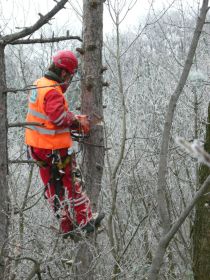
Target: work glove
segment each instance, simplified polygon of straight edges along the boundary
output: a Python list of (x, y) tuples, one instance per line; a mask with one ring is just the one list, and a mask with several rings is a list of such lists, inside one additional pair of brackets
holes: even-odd
[(90, 123), (87, 115), (77, 115), (75, 116), (79, 123), (79, 133), (81, 133), (85, 135), (88, 135), (90, 131)]

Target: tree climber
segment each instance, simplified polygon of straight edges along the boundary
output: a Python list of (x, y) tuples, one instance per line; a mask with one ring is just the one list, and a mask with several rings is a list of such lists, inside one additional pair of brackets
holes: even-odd
[(69, 111), (67, 102), (64, 95), (78, 67), (78, 61), (74, 53), (68, 50), (63, 50), (57, 52), (52, 58), (52, 62), (44, 76), (34, 82), (34, 88), (30, 91), (28, 99), (28, 111), (26, 119), (27, 122), (35, 122), (41, 125), (28, 125), (25, 132), (25, 142), (28, 146), (28, 150), (31, 157), (39, 164), (40, 175), (45, 186), (45, 196), (54, 210), (55, 214), (59, 219), (61, 232), (66, 236), (76, 228), (89, 232), (94, 231), (104, 217), (104, 214), (92, 213), (90, 201), (86, 194), (82, 190), (82, 184), (79, 176), (75, 158), (75, 154), (72, 150), (73, 142), (71, 136), (71, 130), (76, 129), (81, 133), (88, 134), (90, 128), (87, 116), (75, 115)]

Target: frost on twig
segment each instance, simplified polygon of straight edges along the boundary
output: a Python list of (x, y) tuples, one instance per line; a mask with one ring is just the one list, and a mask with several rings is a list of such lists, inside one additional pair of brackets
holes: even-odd
[(176, 142), (179, 146), (186, 150), (192, 157), (196, 158), (201, 162), (205, 164), (210, 167), (210, 154), (209, 154), (205, 151), (203, 147), (203, 143), (196, 139), (191, 143), (187, 141), (183, 138), (179, 137), (177, 137)]

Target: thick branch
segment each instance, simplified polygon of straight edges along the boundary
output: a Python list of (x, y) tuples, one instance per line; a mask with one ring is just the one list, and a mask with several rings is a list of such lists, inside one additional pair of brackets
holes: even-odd
[(13, 41), (10, 43), (8, 43), (12, 45), (23, 44), (29, 44), (42, 43), (40, 44), (45, 43), (50, 43), (62, 41), (69, 40), (80, 40), (78, 41), (82, 42), (82, 39), (78, 36), (62, 36), (60, 37), (45, 38), (29, 39), (25, 39)]
[(208, 188), (210, 184), (210, 175), (209, 175), (201, 187), (187, 207), (184, 210), (178, 219), (173, 225), (166, 235), (162, 236), (157, 248), (156, 251), (152, 264), (148, 280), (149, 279), (153, 280), (158, 279), (159, 268), (161, 267), (166, 249), (169, 243), (177, 232), (189, 214), (190, 212), (198, 201), (201, 196), (205, 193)]
[(68, 0), (60, 0), (62, 1), (56, 3), (58, 4), (49, 12), (45, 15), (41, 16), (39, 20), (33, 25), (29, 27), (27, 27), (23, 30), (19, 32), (14, 33), (9, 35), (7, 35), (1, 38), (1, 40), (4, 45), (9, 44), (13, 43), (12, 42), (24, 37), (30, 35), (39, 29), (45, 24), (48, 23), (51, 18), (58, 12), (62, 9), (63, 9)]

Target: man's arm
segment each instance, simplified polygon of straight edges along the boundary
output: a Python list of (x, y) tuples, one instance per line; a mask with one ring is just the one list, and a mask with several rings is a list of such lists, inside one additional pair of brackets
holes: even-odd
[(54, 90), (50, 90), (45, 96), (44, 106), (44, 110), (46, 114), (49, 118), (52, 123), (58, 126), (70, 127), (75, 123), (73, 122), (77, 121), (75, 116), (72, 112), (68, 111), (65, 110), (65, 106), (64, 105), (65, 103), (64, 98), (61, 94)]

